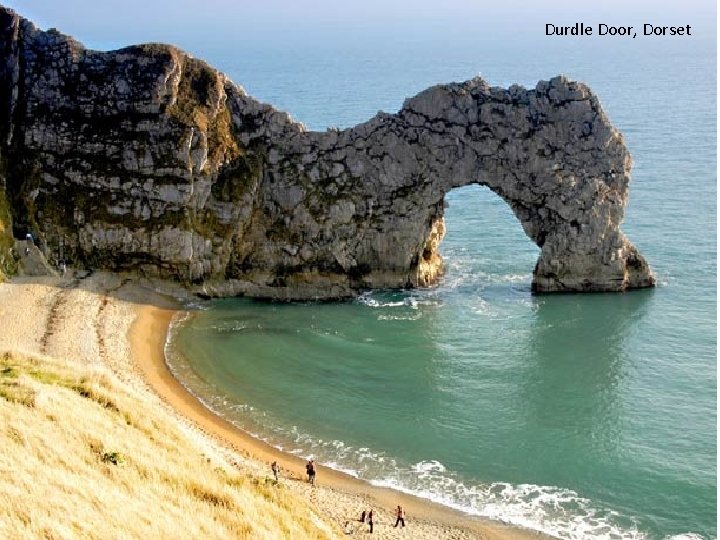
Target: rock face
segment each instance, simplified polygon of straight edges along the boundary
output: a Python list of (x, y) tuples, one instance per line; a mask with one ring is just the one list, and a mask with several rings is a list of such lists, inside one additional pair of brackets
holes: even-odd
[(654, 278), (645, 260), (619, 230), (627, 200), (631, 159), (620, 134), (611, 126), (597, 99), (585, 85), (559, 77), (538, 84), (535, 89), (490, 87), (481, 79), (429, 88), (405, 102), (398, 114), (381, 114), (351, 129), (309, 132), (286, 114), (253, 99), (221, 73), (169, 45), (141, 45), (110, 52), (91, 51), (53, 29), (45, 33), (11, 11), (0, 9), (0, 182), (10, 203), (16, 236), (30, 230), (40, 239), (49, 259), (70, 259), (74, 264), (169, 277), (214, 294), (242, 294), (280, 298), (343, 297), (364, 288), (428, 286), (437, 280), (443, 268), (437, 249), (444, 234), (443, 203), (448, 190), (470, 184), (486, 185), (510, 205), (528, 236), (542, 249), (533, 276), (533, 291), (617, 291), (654, 285)]

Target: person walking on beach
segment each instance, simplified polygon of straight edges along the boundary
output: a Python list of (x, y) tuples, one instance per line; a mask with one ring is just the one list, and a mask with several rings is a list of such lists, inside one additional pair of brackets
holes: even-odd
[(370, 509), (367, 516), (367, 520), (369, 527), (369, 532), (373, 534), (374, 522), (374, 514), (372, 509)]
[(273, 461), (271, 465), (271, 469), (273, 473), (275, 480), (276, 483), (280, 482), (279, 481), (279, 476), (278, 478), (279, 471), (280, 469), (278, 464), (277, 461)]
[(405, 514), (403, 508), (399, 505), (398, 504), (396, 511), (396, 522), (394, 526), (396, 528), (400, 523), (403, 528), (405, 525)]
[(308, 477), (308, 481), (313, 487), (315, 483), (316, 469), (314, 461), (312, 459), (307, 462), (306, 469), (306, 470)]

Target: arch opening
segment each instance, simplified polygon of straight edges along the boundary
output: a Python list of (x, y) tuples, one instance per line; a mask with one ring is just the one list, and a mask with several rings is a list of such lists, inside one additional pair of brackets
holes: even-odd
[(445, 235), (438, 247), (438, 253), (442, 260), (444, 283), (453, 286), (484, 287), (502, 283), (525, 287), (529, 290), (534, 266), (539, 254), (540, 249), (527, 235), (509, 205), (488, 187), (478, 184), (472, 184), (449, 190), (444, 200), (444, 221)]

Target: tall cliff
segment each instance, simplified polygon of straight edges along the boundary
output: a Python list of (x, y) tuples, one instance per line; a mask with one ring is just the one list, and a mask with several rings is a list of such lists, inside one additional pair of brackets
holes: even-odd
[(443, 205), (447, 191), (468, 184), (486, 185), (509, 204), (529, 237), (542, 249), (533, 276), (534, 291), (617, 291), (654, 285), (654, 278), (645, 260), (619, 230), (627, 199), (631, 159), (620, 134), (611, 126), (597, 99), (585, 85), (559, 77), (538, 84), (535, 89), (490, 87), (481, 79), (433, 87), (406, 101), (398, 114), (381, 114), (351, 129), (308, 132), (286, 114), (253, 99), (221, 73), (172, 46), (149, 44), (108, 52), (92, 51), (54, 30), (43, 32), (10, 10), (0, 9), (0, 170), (17, 235), (33, 230), (50, 258), (64, 257), (84, 266), (133, 271), (180, 280), (212, 294), (242, 294), (283, 298), (352, 296), (360, 288), (425, 286), (436, 282), (443, 267), (437, 248), (444, 234)]
[(12, 232), (12, 218), (8, 202), (6, 198), (5, 189), (1, 178), (0, 181), (0, 282), (4, 281), (7, 276), (15, 273), (17, 266), (13, 252), (13, 248), (14, 242)]

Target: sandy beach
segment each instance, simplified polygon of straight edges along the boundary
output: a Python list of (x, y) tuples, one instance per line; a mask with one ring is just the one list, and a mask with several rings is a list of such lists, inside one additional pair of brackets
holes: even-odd
[[(269, 464), (276, 459), (282, 467), (281, 482), (299, 496), (309, 500), (320, 515), (341, 527), (347, 521), (352, 521), (354, 536), (367, 534), (368, 527), (358, 521), (362, 509), (374, 508), (376, 517), (374, 535), (379, 538), (451, 539), (512, 539), (547, 538), (541, 534), (473, 517), (425, 500), (388, 489), (376, 487), (345, 474), (319, 466), (317, 487), (312, 487), (304, 481), (304, 460), (284, 453), (250, 436), (208, 410), (173, 377), (165, 364), (164, 347), (169, 326), (180, 305), (172, 297), (181, 297), (186, 293), (171, 284), (105, 273), (96, 273), (86, 277), (70, 278), (19, 278), (0, 285), (0, 351), (11, 350), (28, 354), (41, 354), (60, 359), (71, 358), (86, 365), (108, 368), (127, 384), (146, 394), (170, 414), (181, 428), (205, 454), (262, 477), (271, 475)], [(405, 507), (408, 527), (395, 529), (393, 509), (398, 503)]]

